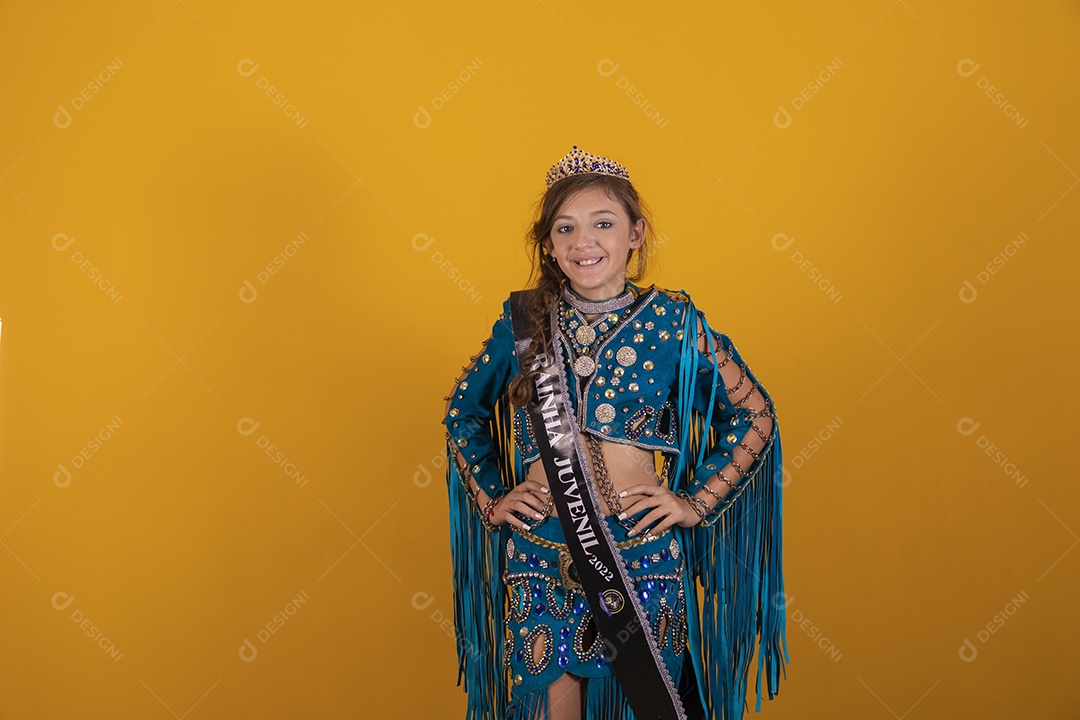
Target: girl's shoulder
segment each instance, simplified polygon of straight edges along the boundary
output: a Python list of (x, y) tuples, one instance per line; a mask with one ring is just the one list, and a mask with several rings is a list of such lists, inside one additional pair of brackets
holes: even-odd
[(647, 287), (637, 288), (638, 294), (646, 294), (655, 293), (658, 298), (669, 304), (688, 305), (691, 301), (689, 294), (684, 290), (675, 290), (662, 287), (654, 284)]

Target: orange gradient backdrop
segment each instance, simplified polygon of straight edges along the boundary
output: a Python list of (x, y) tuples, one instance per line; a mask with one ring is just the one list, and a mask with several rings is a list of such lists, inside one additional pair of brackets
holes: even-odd
[(623, 162), (652, 208), (663, 247), (651, 282), (689, 291), (717, 327), (731, 336), (776, 401), (786, 450), (785, 538), (791, 666), (768, 718), (1080, 717), (1075, 660), (1080, 522), (1074, 423), (1080, 158), (1080, 12), (1074, 3), (864, 2), (594, 6), (551, 0), (476, 5), (164, 1), (88, 5), (5, 4), (0, 13), (4, 131), (0, 138), (0, 572), (1, 718), (461, 718), (465, 702), (456, 682), (441, 419), (444, 394), (528, 269), (522, 239), (548, 166), (575, 145)]

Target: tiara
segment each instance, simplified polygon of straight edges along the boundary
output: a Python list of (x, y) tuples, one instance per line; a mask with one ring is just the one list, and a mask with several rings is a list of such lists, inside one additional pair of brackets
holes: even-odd
[(612, 175), (629, 180), (629, 174), (625, 167), (619, 163), (610, 159), (593, 155), (582, 150), (575, 145), (572, 150), (568, 153), (548, 171), (545, 178), (546, 186), (549, 187), (559, 180), (574, 174), (589, 173)]

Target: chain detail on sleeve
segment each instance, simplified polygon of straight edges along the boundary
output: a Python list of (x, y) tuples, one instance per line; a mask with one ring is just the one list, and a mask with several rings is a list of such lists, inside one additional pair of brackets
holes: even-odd
[[(742, 365), (739, 366), (740, 372), (740, 376), (738, 381), (735, 386), (736, 387), (730, 388), (725, 386), (728, 394), (734, 396), (741, 389), (747, 378), (746, 368)], [(730, 359), (730, 355), (728, 355), (724, 362), (728, 362)], [(738, 406), (737, 402), (735, 406)]]
[(687, 503), (699, 517), (699, 525), (704, 526), (706, 519), (710, 509), (706, 503), (698, 498), (680, 490), (675, 494), (684, 499)]
[[(445, 435), (448, 445), (451, 449), (461, 482), (467, 494), (473, 498), (473, 505), (480, 518), (482, 525), (489, 531), (497, 532), (499, 528), (490, 522), (490, 517), (495, 505), (504, 493), (499, 493), (490, 497), (486, 505), (481, 509), (479, 502), (480, 485), (475, 479), (467, 463), (457, 450), (452, 436), (448, 431)], [(476, 488), (472, 488), (475, 482)]]

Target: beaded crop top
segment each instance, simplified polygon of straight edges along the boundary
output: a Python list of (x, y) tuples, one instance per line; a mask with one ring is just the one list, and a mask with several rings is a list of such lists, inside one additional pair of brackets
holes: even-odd
[[(562, 340), (567, 386), (581, 431), (604, 439), (666, 454), (667, 460), (691, 471), (687, 491), (694, 492), (713, 475), (726, 469), (726, 479), (745, 487), (768, 450), (774, 412), (771, 400), (741, 359), (729, 337), (712, 330), (686, 294), (655, 287), (640, 288), (628, 283), (629, 305), (615, 307), (590, 320), (571, 302), (575, 297), (561, 300), (557, 326)], [(524, 408), (511, 408), (504, 395), (511, 380), (519, 373), (508, 300), (480, 352), (465, 369), (448, 400), (445, 423), (452, 456), (458, 457), (463, 483), (472, 478), (490, 498), (504, 493), (509, 485), (524, 478), (523, 468), (539, 458), (530, 421)], [(696, 453), (685, 451), (687, 434), (680, 430), (693, 410), (710, 418), (709, 441), (697, 442)], [(726, 385), (719, 369), (732, 363), (726, 373), (738, 381)], [(698, 353), (695, 339), (713, 350)], [(743, 448), (741, 465), (734, 449)], [(753, 420), (770, 418), (758, 426)], [(691, 407), (681, 406), (692, 396)]]

